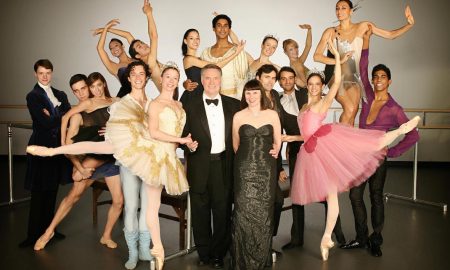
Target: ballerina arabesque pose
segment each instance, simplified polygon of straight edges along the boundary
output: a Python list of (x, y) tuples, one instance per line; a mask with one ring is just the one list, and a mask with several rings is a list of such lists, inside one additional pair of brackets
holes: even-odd
[(341, 75), (340, 55), (330, 38), (327, 46), (335, 56), (335, 79), (327, 95), (322, 98), (322, 93), (325, 79), (323, 73), (312, 73), (307, 77), (308, 103), (303, 106), (298, 117), (299, 127), (305, 142), (301, 147), (295, 168), (291, 192), (292, 203), (303, 205), (313, 202), (319, 202), (326, 199), (328, 206), (326, 225), (320, 247), (323, 260), (327, 260), (329, 251), (334, 245), (331, 236), (339, 211), (337, 194), (360, 184), (373, 174), (380, 162), (386, 156), (386, 146), (393, 142), (397, 137), (410, 131), (416, 127), (421, 117), (417, 116), (399, 127), (401, 128), (385, 133), (384, 131), (359, 129), (343, 124), (322, 124), (339, 88)]

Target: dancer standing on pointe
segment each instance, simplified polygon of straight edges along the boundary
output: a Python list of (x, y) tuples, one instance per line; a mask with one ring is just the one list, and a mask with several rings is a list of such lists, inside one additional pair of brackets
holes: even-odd
[[(351, 22), (351, 16), (355, 8), (350, 0), (339, 0), (336, 4), (336, 15), (339, 22), (339, 26), (327, 28), (324, 32), (314, 54), (314, 60), (329, 65), (335, 65), (335, 60), (324, 55), (326, 48), (328, 39), (335, 40), (337, 48), (341, 56), (345, 55), (349, 52), (353, 52), (351, 56), (343, 58), (341, 62), (342, 76), (343, 74), (342, 85), (336, 98), (343, 108), (343, 112), (340, 117), (339, 122), (354, 126), (354, 120), (356, 116), (361, 96), (365, 99), (363, 88), (359, 74), (359, 65), (363, 41), (362, 38), (364, 34), (368, 29), (370, 24), (375, 35), (388, 39), (393, 39), (402, 35), (412, 28), (414, 24), (414, 20), (409, 6), (406, 7), (405, 14), (407, 24), (398, 29), (389, 31), (377, 27), (372, 23), (367, 21), (356, 23)], [(332, 84), (333, 78), (331, 78), (330, 84)]]
[(329, 38), (327, 47), (335, 56), (335, 79), (327, 95), (322, 99), (322, 91), (324, 87), (324, 75), (319, 73), (312, 73), (307, 77), (308, 103), (300, 111), (298, 119), (300, 131), (304, 138), (305, 142), (301, 147), (295, 168), (291, 196), (293, 203), (304, 205), (312, 202), (327, 201), (328, 207), (326, 227), (320, 245), (321, 254), (324, 261), (328, 259), (329, 249), (334, 246), (331, 236), (339, 211), (337, 194), (362, 183), (374, 172), (386, 155), (386, 146), (393, 142), (397, 137), (410, 131), (416, 127), (421, 117), (417, 116), (405, 124), (401, 125), (399, 129), (385, 133), (384, 131), (359, 129), (339, 124), (322, 124), (339, 88), (341, 75), (340, 55)]

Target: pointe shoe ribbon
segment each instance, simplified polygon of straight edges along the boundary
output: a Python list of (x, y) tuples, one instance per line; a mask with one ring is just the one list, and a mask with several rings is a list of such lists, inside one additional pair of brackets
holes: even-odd
[(113, 249), (117, 248), (117, 243), (115, 242), (111, 239), (104, 239), (103, 236), (100, 240), (100, 243), (108, 247), (109, 248)]
[(34, 250), (37, 251), (44, 249), (47, 243), (53, 238), (54, 234), (54, 231), (47, 240), (43, 239), (43, 235), (37, 240), (34, 246)]

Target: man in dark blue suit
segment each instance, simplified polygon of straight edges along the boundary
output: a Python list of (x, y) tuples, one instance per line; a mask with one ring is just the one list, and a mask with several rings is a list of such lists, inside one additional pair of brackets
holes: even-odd
[[(24, 247), (32, 246), (49, 225), (53, 217), (54, 213), (58, 185), (72, 182), (71, 177), (72, 170), (70, 162), (63, 155), (52, 157), (42, 157), (27, 155), (27, 169), (24, 188), (31, 191), (31, 196), (27, 237), (19, 246)], [(35, 62), (34, 69), (37, 82), (33, 89), (26, 96), (27, 104), (32, 120), (33, 131), (28, 144), (50, 147), (56, 147), (60, 146), (60, 133), (61, 117), (71, 108), (65, 93), (50, 86), (53, 69), (52, 63), (46, 59), (42, 59)], [(64, 238), (63, 235), (56, 233), (54, 238)]]

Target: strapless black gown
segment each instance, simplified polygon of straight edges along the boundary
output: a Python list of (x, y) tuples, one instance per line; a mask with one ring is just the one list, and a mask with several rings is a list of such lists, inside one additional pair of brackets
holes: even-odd
[(235, 157), (234, 170), (234, 205), (232, 235), (232, 258), (233, 269), (263, 269), (270, 256), (273, 227), (273, 220), (275, 195), (276, 159), (272, 157), (269, 153), (273, 143), (273, 127), (269, 124), (256, 128), (248, 124), (244, 124), (239, 128), (240, 145)]

